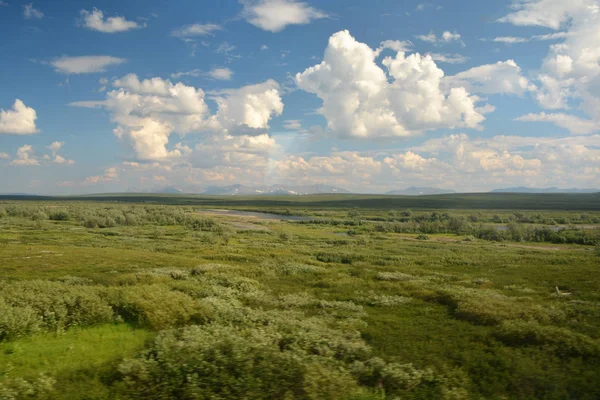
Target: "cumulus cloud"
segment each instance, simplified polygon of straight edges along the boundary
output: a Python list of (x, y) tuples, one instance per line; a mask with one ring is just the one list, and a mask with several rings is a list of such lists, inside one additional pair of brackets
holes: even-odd
[(185, 146), (177, 145), (172, 149), (168, 149), (170, 135), (174, 132), (183, 135), (194, 132), (201, 132), (242, 135), (246, 134), (255, 135), (265, 133), (271, 116), (281, 114), (283, 106), (279, 93), (279, 87), (275, 80), (236, 89), (225, 90), (212, 95), (218, 106), (216, 114), (212, 115), (206, 103), (206, 94), (202, 89), (158, 78), (141, 80), (133, 73), (112, 82), (115, 89), (106, 94), (106, 100), (99, 102), (78, 102), (71, 105), (89, 107), (105, 107), (111, 114), (112, 120), (118, 125), (113, 134), (130, 144), (139, 160), (176, 159), (189, 153), (190, 149)]
[(218, 105), (218, 110), (216, 116), (222, 127), (230, 133), (254, 131), (261, 133), (267, 129), (269, 120), (275, 115), (280, 115), (283, 111), (284, 105), (281, 99), (279, 91), (280, 87), (273, 79), (260, 84), (246, 86), (238, 89), (233, 89), (221, 91), (215, 99)]
[(40, 163), (35, 156), (33, 149), (31, 145), (25, 145), (17, 149), (16, 156), (10, 164), (12, 166), (39, 166)]
[(236, 167), (258, 169), (266, 169), (270, 158), (275, 154), (279, 153), (280, 149), (273, 138), (266, 134), (262, 134), (255, 136), (246, 136), (216, 135), (206, 139), (196, 146), (190, 160), (193, 166), (204, 168), (211, 168), (217, 166)]
[(465, 88), (470, 92), (486, 94), (515, 94), (520, 96), (524, 95), (527, 91), (534, 91), (536, 88), (526, 78), (522, 76), (520, 67), (512, 60), (475, 67), (466, 71), (461, 72), (455, 75), (444, 78), (444, 84), (450, 87), (456, 87), (461, 86)]
[(9, 154), (4, 152), (0, 152), (0, 159), (9, 159), (10, 157), (10, 155)]
[(106, 33), (113, 33), (122, 32), (143, 27), (143, 25), (141, 25), (136, 22), (127, 20), (121, 16), (108, 17), (105, 19), (103, 11), (95, 8), (91, 11), (83, 10), (80, 11), (81, 20), (80, 25), (88, 29)]
[(239, 0), (244, 8), (242, 14), (246, 21), (255, 26), (261, 29), (275, 33), (281, 31), (290, 25), (300, 25), (307, 24), (317, 19), (327, 18), (329, 16), (324, 12), (314, 8), (303, 2), (292, 0)]
[(65, 74), (83, 74), (105, 72), (108, 67), (122, 64), (126, 62), (126, 59), (109, 56), (65, 56), (54, 59), (49, 63), (54, 67), (56, 71)]
[(452, 134), (440, 138), (427, 140), (423, 144), (398, 151), (379, 151), (375, 153), (350, 151), (333, 153), (325, 156), (286, 155), (277, 161), (273, 170), (278, 172), (273, 178), (295, 183), (327, 183), (358, 191), (385, 190), (415, 185), (427, 185), (452, 188), (462, 190), (485, 190), (506, 186), (530, 186), (551, 185), (568, 186), (577, 185), (581, 187), (594, 186), (596, 177), (589, 172), (600, 168), (600, 135), (575, 138), (500, 136), (482, 139), (472, 138), (465, 134)]
[(37, 9), (33, 7), (33, 3), (28, 3), (30, 4), (26, 4), (23, 6), (24, 12), (23, 14), (26, 19), (41, 19), (44, 17), (44, 13)]
[(52, 157), (48, 156), (47, 159), (51, 160), (52, 162), (56, 164), (73, 165), (75, 162), (72, 160), (67, 159), (64, 157), (58, 154), (58, 151), (64, 146), (64, 142), (63, 142), (56, 141), (46, 147), (51, 151)]
[[(424, 185), (471, 191), (510, 186), (567, 186), (592, 187), (597, 185), (597, 173), (600, 169), (600, 135), (558, 138), (548, 137), (497, 136), (477, 139), (464, 134), (454, 134), (427, 140), (423, 144), (396, 150), (358, 151), (334, 151), (326, 156), (307, 153), (286, 154), (282, 136), (271, 137), (266, 134), (256, 136), (217, 134), (205, 138), (191, 150), (184, 162), (124, 162), (120, 169), (121, 181), (145, 182), (154, 186), (155, 176), (164, 176), (171, 184), (185, 188), (188, 184), (192, 191), (211, 182), (222, 184), (242, 183), (252, 185), (280, 183), (295, 185), (320, 183), (334, 185), (360, 192), (385, 191), (409, 186)], [(93, 177), (94, 182), (104, 182), (104, 175)]]
[(561, 113), (553, 113), (547, 114), (543, 112), (538, 114), (528, 114), (517, 118), (517, 121), (536, 122), (550, 122), (558, 126), (568, 130), (573, 134), (583, 135), (597, 132), (600, 128), (600, 124), (592, 120), (582, 118), (572, 115)]
[(186, 38), (198, 36), (212, 36), (217, 31), (222, 30), (221, 26), (217, 24), (208, 23), (206, 24), (194, 24), (186, 25), (176, 29), (172, 32), (172, 36), (180, 38)]
[(545, 26), (556, 30), (562, 28), (567, 30), (550, 35), (565, 37), (562, 42), (550, 46), (549, 52), (543, 63), (537, 78), (540, 84), (535, 96), (541, 106), (548, 109), (561, 109), (578, 108), (592, 120), (586, 121), (576, 117), (569, 118), (564, 114), (551, 114), (537, 120), (546, 121), (551, 117), (553, 123), (565, 125), (567, 120), (575, 126), (570, 130), (575, 133), (593, 131), (594, 127), (600, 125), (600, 43), (600, 37), (597, 33), (600, 29), (600, 5), (597, 0), (575, 0), (566, 2), (555, 0), (531, 0), (524, 3), (515, 3), (514, 7), (516, 11), (504, 17), (500, 21), (520, 25)]
[(379, 56), (383, 50), (387, 49), (392, 50), (396, 52), (407, 52), (411, 50), (412, 44), (410, 41), (388, 40), (381, 42), (379, 48), (375, 52), (375, 57)]
[(14, 134), (23, 135), (38, 133), (35, 122), (37, 118), (36, 112), (33, 108), (27, 107), (21, 100), (16, 99), (13, 105), (13, 108), (8, 110), (0, 109), (0, 134)]
[[(324, 102), (320, 112), (327, 120), (328, 128), (338, 135), (362, 138), (411, 136), (430, 129), (463, 127), (477, 128), (485, 118), (475, 107), (480, 98), (470, 95), (463, 87), (452, 87), (446, 96), (440, 86), (444, 73), (438, 68), (430, 55), (411, 54), (407, 56), (405, 52), (398, 52), (395, 57), (386, 57), (382, 63), (387, 69), (387, 74), (375, 61), (377, 53), (368, 46), (355, 40), (348, 31), (341, 31), (331, 36), (322, 62), (296, 75), (296, 82), (299, 88), (316, 95)], [(392, 81), (388, 81), (388, 73)]]

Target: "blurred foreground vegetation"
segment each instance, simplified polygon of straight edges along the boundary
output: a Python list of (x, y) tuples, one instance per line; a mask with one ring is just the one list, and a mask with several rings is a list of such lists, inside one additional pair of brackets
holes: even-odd
[(0, 399), (595, 399), (600, 398), (600, 212), (593, 210), (429, 210), (386, 208), (240, 205), (234, 208), (305, 216), (301, 221), (285, 221), (211, 212), (207, 206), (187, 206), (60, 201), (2, 201), (0, 207)]

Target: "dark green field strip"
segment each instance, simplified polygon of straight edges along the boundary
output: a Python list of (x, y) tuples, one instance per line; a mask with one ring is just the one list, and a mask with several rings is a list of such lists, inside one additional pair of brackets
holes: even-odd
[(0, 200), (39, 201), (88, 201), (190, 205), (216, 206), (225, 207), (231, 206), (260, 207), (347, 208), (357, 207), (371, 209), (445, 209), (512, 210), (533, 210), (600, 211), (600, 193), (588, 194), (529, 194), (507, 193), (476, 193), (474, 194), (452, 194), (448, 195), (412, 196), (359, 195), (351, 194), (292, 196), (246, 196), (236, 197), (189, 195), (117, 194), (108, 194), (77, 196), (0, 196)]

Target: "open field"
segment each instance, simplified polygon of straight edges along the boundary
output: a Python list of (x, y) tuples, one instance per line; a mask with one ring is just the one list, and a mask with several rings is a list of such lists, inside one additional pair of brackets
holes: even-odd
[[(419, 197), (327, 196), (252, 198), (211, 198), (196, 196), (117, 195), (100, 197), (0, 199), (0, 399), (398, 399), (600, 399), (600, 204), (598, 195), (516, 195), (510, 204), (504, 194)], [(297, 220), (217, 211), (215, 207), (303, 216)]]
[(600, 211), (600, 193), (586, 194), (531, 194), (509, 193), (483, 193), (416, 196), (364, 195), (350, 194), (332, 194), (296, 196), (221, 196), (188, 195), (120, 194), (107, 194), (59, 197), (39, 196), (0, 195), (0, 200), (59, 201), (100, 201), (187, 205), (255, 207), (280, 207), (345, 208), (358, 207), (380, 209), (464, 209), (523, 210), (565, 210)]

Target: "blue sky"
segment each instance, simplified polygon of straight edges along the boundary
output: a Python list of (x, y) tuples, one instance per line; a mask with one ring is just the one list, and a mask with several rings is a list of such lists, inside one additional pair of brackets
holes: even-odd
[(599, 187), (600, 183), (600, 11), (599, 0), (440, 1), (352, 0), (306, 1), (288, 0), (156, 1), (30, 1), (0, 0), (0, 53), (3, 59), (0, 85), (0, 192), (63, 194), (150, 190), (172, 185), (188, 192), (199, 192), (207, 186), (241, 183), (248, 185), (325, 183), (360, 192), (379, 192), (412, 186), (434, 186), (463, 191), (480, 191), (509, 186)]

